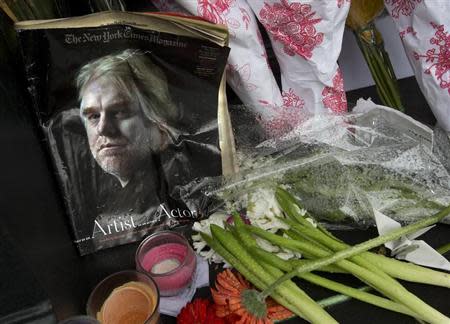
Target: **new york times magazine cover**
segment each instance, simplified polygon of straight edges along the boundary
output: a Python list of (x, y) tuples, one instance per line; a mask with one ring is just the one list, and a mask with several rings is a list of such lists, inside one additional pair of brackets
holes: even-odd
[[(171, 228), (194, 221), (204, 216), (204, 211), (195, 208), (182, 198), (185, 185), (197, 179), (221, 175), (224, 149), (219, 143), (218, 119), (219, 103), (219, 91), (229, 49), (224, 45), (185, 31), (182, 19), (172, 18), (167, 22), (162, 18), (126, 13), (110, 13), (81, 18), (18, 24), (17, 29), (33, 106), (43, 129), (62, 189), (75, 241), (82, 255), (101, 249), (138, 240), (143, 236), (157, 230)], [(209, 31), (207, 24), (202, 22), (203, 30)]]

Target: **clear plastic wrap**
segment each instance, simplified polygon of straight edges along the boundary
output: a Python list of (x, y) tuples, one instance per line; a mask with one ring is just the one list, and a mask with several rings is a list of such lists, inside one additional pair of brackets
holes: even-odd
[(348, 226), (366, 227), (374, 224), (373, 211), (377, 210), (404, 224), (435, 213), (450, 203), (450, 178), (447, 158), (445, 153), (450, 148), (448, 138), (405, 115), (392, 109), (376, 105), (370, 101), (360, 100), (351, 114), (338, 116), (330, 114), (304, 115), (304, 122), (291, 132), (280, 139), (270, 139), (252, 147), (247, 139), (241, 139), (241, 169), (239, 174), (232, 178), (220, 178), (212, 179), (200, 190), (204, 196), (217, 198), (215, 209), (223, 208), (223, 204), (232, 204), (237, 208), (248, 206), (244, 201), (248, 194), (264, 188), (272, 188), (278, 185), (284, 186), (299, 199), (306, 209), (319, 220), (332, 226)]

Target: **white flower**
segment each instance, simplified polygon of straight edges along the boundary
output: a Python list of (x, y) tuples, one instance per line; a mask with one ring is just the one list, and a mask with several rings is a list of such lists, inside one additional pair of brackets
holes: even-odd
[[(209, 218), (199, 221), (201, 222), (195, 222), (192, 228), (195, 232), (207, 234), (207, 235), (211, 236), (210, 224), (214, 224), (224, 229), (224, 223), (227, 219), (228, 215), (222, 212), (218, 212), (213, 214)], [(205, 247), (208, 247), (206, 243), (199, 234), (193, 234), (192, 237), (193, 242), (193, 246), (196, 252), (205, 259), (210, 262), (219, 263), (224, 262), (223, 258), (219, 255), (212, 249), (205, 250)]]
[[(221, 227), (222, 228), (224, 228), (224, 223), (227, 219), (229, 216), (226, 214), (222, 212), (217, 212), (212, 214), (209, 218), (202, 220), (199, 222), (195, 222), (193, 226), (193, 230), (200, 233), (204, 233), (208, 235), (211, 235), (210, 227), (211, 223)], [(201, 236), (197, 234), (197, 235), (193, 235), (193, 239), (196, 236), (200, 237)]]
[(251, 193), (247, 194), (248, 195), (247, 216), (251, 219), (258, 219), (264, 217), (271, 219), (275, 219), (275, 216), (283, 215), (281, 209), (275, 197), (273, 188), (259, 188)]
[(279, 252), (280, 250), (280, 248), (279, 247), (272, 244), (266, 240), (258, 237), (256, 239), (256, 243), (259, 244), (257, 245), (266, 251), (269, 252)]
[(313, 227), (317, 228), (317, 223), (314, 219), (310, 217), (306, 217), (305, 219), (313, 225)]
[[(277, 217), (284, 217), (283, 213), (276, 199), (273, 187), (260, 187), (251, 192), (249, 191), (239, 196), (239, 201), (226, 201), (225, 206), (235, 206), (230, 211), (236, 210), (236, 206), (241, 206), (247, 210), (247, 217), (252, 225), (272, 233), (275, 233), (281, 230), (288, 229), (290, 227)], [(211, 236), (210, 225), (214, 224), (223, 228), (229, 216), (223, 212), (216, 212), (207, 219), (194, 223), (193, 230), (199, 233), (201, 232)], [(214, 251), (208, 247), (206, 243), (199, 234), (192, 235), (194, 249), (198, 254), (206, 259), (210, 262), (224, 262), (223, 258)], [(273, 253), (286, 260), (295, 257), (293, 256), (301, 257), (301, 254), (288, 251), (272, 244), (266, 240), (256, 237), (256, 241), (259, 247), (268, 252)], [(298, 209), (299, 215), (305, 215), (306, 211)]]

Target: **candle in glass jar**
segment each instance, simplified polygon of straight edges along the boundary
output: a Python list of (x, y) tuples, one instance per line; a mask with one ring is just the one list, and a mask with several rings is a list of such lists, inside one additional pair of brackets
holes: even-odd
[(157, 296), (153, 292), (146, 284), (132, 281), (114, 289), (104, 302), (100, 310), (97, 314), (97, 318), (101, 324), (122, 324), (143, 323), (151, 316), (155, 309)]
[(159, 321), (159, 292), (156, 283), (151, 277), (144, 273), (131, 270), (127, 270), (112, 274), (100, 282), (91, 293), (88, 300), (86, 310), (88, 315), (96, 318), (102, 324), (157, 324)]
[(158, 286), (161, 296), (172, 296), (179, 293), (191, 283), (196, 266), (196, 258), (192, 249), (186, 239), (177, 233), (169, 232), (159, 232), (143, 241), (137, 251), (136, 260), (138, 269), (145, 272), (153, 278)]
[(188, 247), (182, 244), (174, 243), (168, 243), (150, 249), (144, 256), (142, 262), (143, 267), (155, 280), (162, 295), (170, 295), (175, 294), (184, 288), (188, 286), (192, 278), (195, 266), (195, 258), (188, 256)]
[[(169, 272), (179, 267), (180, 263), (177, 259), (171, 258), (160, 261), (159, 263), (152, 265), (151, 268), (151, 273), (156, 274), (161, 274)], [(144, 265), (145, 267), (145, 262)]]

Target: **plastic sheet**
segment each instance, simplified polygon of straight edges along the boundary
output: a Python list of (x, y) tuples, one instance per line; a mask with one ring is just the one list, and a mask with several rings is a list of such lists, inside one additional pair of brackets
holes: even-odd
[(217, 178), (202, 189), (204, 195), (218, 198), (216, 208), (224, 208), (224, 203), (236, 208), (245, 207), (247, 202), (241, 202), (248, 194), (264, 188), (272, 188), (278, 185), (284, 186), (299, 199), (306, 209), (319, 220), (332, 226), (349, 226), (366, 227), (374, 224), (373, 211), (375, 209), (404, 224), (435, 213), (450, 203), (450, 177), (446, 155), (441, 153), (450, 150), (448, 139), (435, 135), (430, 128), (395, 110), (385, 107), (376, 105), (370, 101), (360, 100), (351, 114), (339, 116), (331, 114), (305, 115), (303, 123), (282, 138), (266, 140), (252, 149), (249, 143), (243, 153), (241, 149), (241, 173), (233, 178)]

